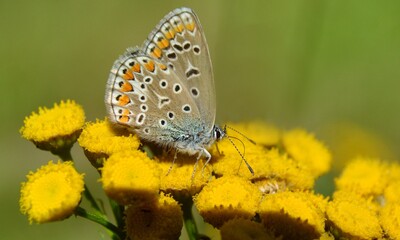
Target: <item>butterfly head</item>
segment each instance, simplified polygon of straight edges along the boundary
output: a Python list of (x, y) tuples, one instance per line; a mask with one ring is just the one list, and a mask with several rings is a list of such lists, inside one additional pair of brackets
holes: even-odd
[(215, 124), (212, 131), (213, 135), (213, 140), (214, 138), (217, 142), (218, 141), (222, 139), (226, 136), (226, 132), (225, 129), (223, 129), (216, 125)]

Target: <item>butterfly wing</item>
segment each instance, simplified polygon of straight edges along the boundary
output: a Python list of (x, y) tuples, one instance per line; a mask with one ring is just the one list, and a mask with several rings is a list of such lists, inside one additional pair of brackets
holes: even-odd
[(168, 145), (173, 143), (176, 138), (180, 137), (184, 134), (186, 125), (184, 121), (188, 119), (200, 119), (200, 114), (193, 99), (185, 87), (177, 74), (164, 63), (158, 59), (154, 59), (146, 55), (138, 49), (128, 49), (128, 51), (115, 62), (112, 69), (107, 83), (105, 101), (108, 114), (111, 121), (118, 124), (123, 125), (132, 130), (132, 129), (143, 139)]
[(146, 54), (162, 61), (166, 63), (168, 67), (174, 70), (188, 90), (191, 98), (193, 99), (200, 113), (206, 129), (210, 132), (215, 124), (216, 107), (215, 92), (212, 65), (207, 43), (199, 20), (195, 13), (190, 8), (179, 8), (174, 10), (165, 16), (151, 33), (145, 42), (143, 49)]

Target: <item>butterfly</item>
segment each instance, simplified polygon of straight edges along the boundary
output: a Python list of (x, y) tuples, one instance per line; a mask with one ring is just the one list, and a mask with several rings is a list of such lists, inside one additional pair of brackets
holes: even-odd
[(105, 103), (109, 118), (112, 123), (124, 126), (135, 133), (143, 140), (155, 143), (163, 147), (175, 149), (175, 159), (178, 152), (193, 155), (197, 154), (197, 161), (203, 156), (207, 157), (206, 164), (210, 161), (211, 155), (207, 149), (216, 141), (220, 140), (226, 136), (226, 131), (215, 124), (216, 106), (214, 79), (210, 55), (205, 36), (198, 18), (192, 9), (183, 7), (174, 10), (167, 14), (158, 24), (145, 41), (142, 47), (128, 48), (126, 52), (115, 61), (106, 85)]

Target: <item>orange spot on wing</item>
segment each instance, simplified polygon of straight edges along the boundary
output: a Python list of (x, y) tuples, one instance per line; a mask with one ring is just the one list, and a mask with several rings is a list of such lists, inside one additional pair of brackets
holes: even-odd
[(187, 29), (191, 32), (193, 32), (195, 28), (195, 25), (192, 21), (191, 23), (187, 23), (186, 26)]
[(184, 26), (181, 24), (177, 24), (179, 25), (175, 26), (175, 28), (174, 28), (176, 32), (180, 33), (184, 30)]
[[(128, 104), (129, 102), (130, 104), (130, 98), (126, 95), (121, 95), (121, 97), (119, 97), (118, 102), (120, 106), (124, 106)], [(129, 114), (129, 111), (128, 112)]]
[(162, 55), (162, 52), (160, 48), (156, 47), (154, 47), (154, 50), (150, 53), (154, 56), (153, 57), (160, 59)]
[(168, 40), (164, 38), (161, 39), (157, 41), (157, 45), (160, 49), (164, 49), (169, 47), (170, 45), (170, 44), (169, 40)]
[(135, 72), (140, 73), (141, 72), (140, 65), (139, 63), (135, 63), (131, 68), (132, 71)]
[(155, 65), (153, 61), (149, 61), (144, 65), (147, 70), (151, 72), (153, 72), (155, 68)]
[(130, 117), (125, 115), (126, 116), (121, 116), (119, 117), (119, 121), (123, 123), (127, 123), (130, 119)]
[(126, 80), (130, 80), (134, 79), (134, 77), (133, 73), (129, 70), (127, 69), (125, 73), (122, 77)]
[(169, 31), (164, 33), (165, 37), (169, 40), (173, 39), (175, 36), (175, 31), (173, 31), (172, 29), (170, 30)]
[(166, 70), (167, 68), (167, 66), (161, 63), (159, 64), (158, 65), (161, 70)]
[(124, 82), (122, 86), (121, 87), (121, 91), (124, 92), (129, 92), (133, 90), (133, 86), (128, 82)]

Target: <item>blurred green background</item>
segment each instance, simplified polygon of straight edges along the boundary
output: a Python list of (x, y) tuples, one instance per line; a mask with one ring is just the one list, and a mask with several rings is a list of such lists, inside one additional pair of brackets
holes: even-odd
[[(73, 217), (63, 222), (30, 226), (25, 216), (20, 214), (18, 203), (20, 182), (25, 181), (25, 175), (55, 157), (46, 152), (36, 150), (33, 144), (22, 139), (18, 133), (24, 118), (40, 106), (51, 106), (62, 99), (74, 99), (85, 108), (88, 120), (105, 117), (105, 110), (103, 101), (104, 89), (112, 63), (129, 46), (140, 45), (160, 19), (173, 8), (184, 6), (191, 7), (197, 12), (207, 37), (214, 67), (218, 107), (218, 122), (261, 119), (273, 123), (282, 128), (303, 127), (313, 132), (335, 150), (335, 146), (351, 138), (355, 134), (346, 132), (339, 139), (337, 134), (346, 128), (334, 126), (343, 123), (351, 129), (360, 129), (366, 153), (376, 146), (385, 150), (372, 151), (383, 158), (396, 159), (399, 154), (400, 129), (400, 1), (394, 1), (282, 1), (111, 1), (28, 1), (0, 1), (0, 64), (1, 152), (1, 202), (2, 212), (0, 220), (2, 239), (109, 239), (100, 227), (83, 219)], [(78, 169), (86, 174), (86, 178), (97, 193), (101, 192), (96, 173), (84, 159), (81, 149), (75, 147), (74, 153)], [(363, 149), (355, 143), (354, 149)]]

